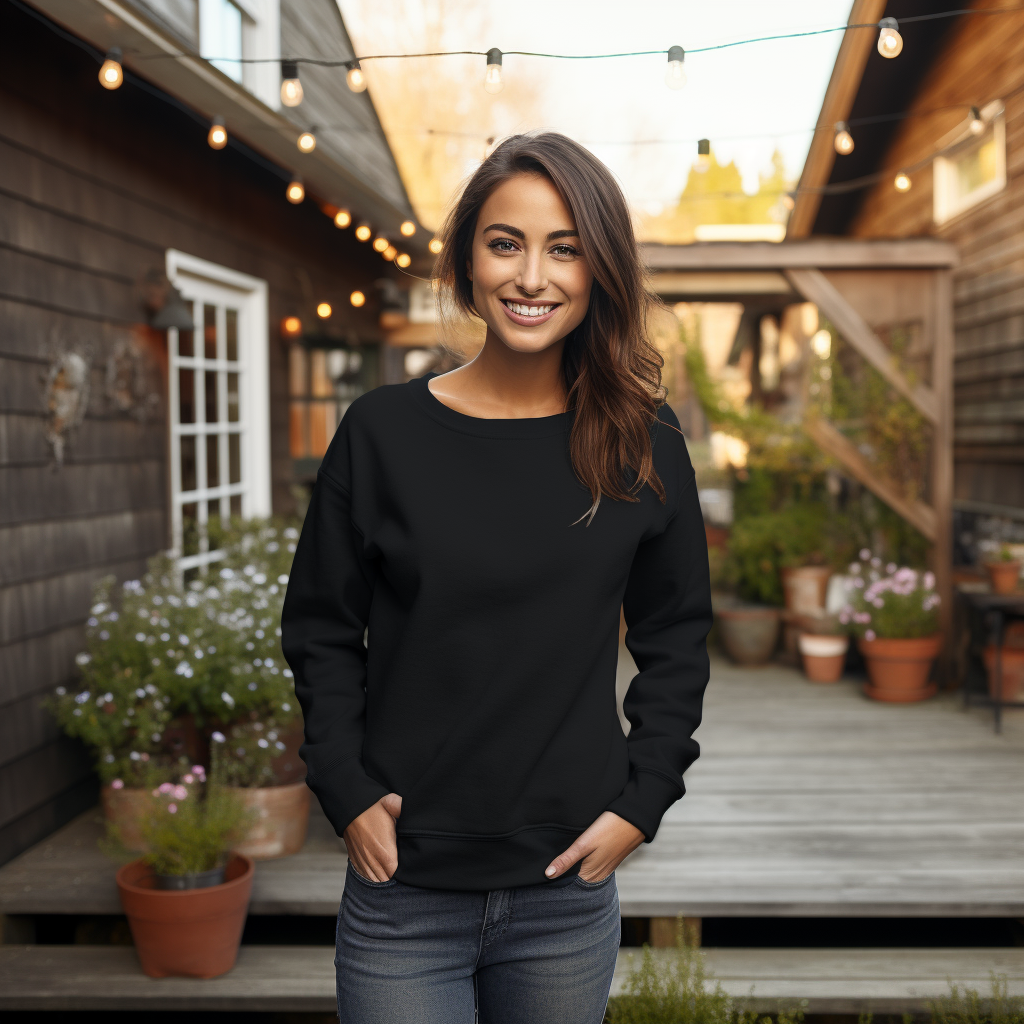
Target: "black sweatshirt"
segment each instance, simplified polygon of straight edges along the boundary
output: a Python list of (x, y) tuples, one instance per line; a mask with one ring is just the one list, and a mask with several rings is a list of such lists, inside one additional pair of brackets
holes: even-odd
[[(664, 505), (647, 485), (636, 502), (603, 499), (590, 525), (585, 522), (592, 497), (573, 472), (567, 442), (573, 414), (511, 420), (468, 417), (443, 405), (427, 388), (429, 375), (403, 385), (380, 387), (352, 403), (323, 459), (296, 552), (283, 611), (283, 644), (305, 720), (307, 780), (339, 836), (353, 819), (390, 791), (404, 798), (398, 826), (398, 881), (427, 888), (490, 890), (545, 882), (544, 869), (607, 809), (653, 838), (666, 809), (684, 793), (682, 774), (699, 753), (693, 738), (709, 673), (705, 640), (712, 621), (707, 553), (692, 467), (674, 414), (663, 405), (653, 429), (655, 465), (668, 495)], [(615, 686), (619, 608), (625, 605), (626, 643), (639, 669), (625, 698), (628, 740), (617, 717)]]

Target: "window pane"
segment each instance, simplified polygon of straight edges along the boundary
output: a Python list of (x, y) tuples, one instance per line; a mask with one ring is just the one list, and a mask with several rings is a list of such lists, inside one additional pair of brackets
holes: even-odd
[(228, 308), (225, 312), (226, 322), (226, 358), (230, 361), (238, 361), (238, 311), (233, 309)]
[[(192, 357), (194, 354), (194, 332), (190, 330), (188, 331), (178, 330), (178, 355), (182, 357)], [(192, 301), (186, 300), (184, 304), (188, 311), (190, 316), (194, 318), (194, 306)]]
[(242, 495), (233, 495), (230, 499), (230, 515), (233, 517), (242, 515)]
[(208, 502), (208, 534), (210, 538), (210, 550), (216, 550), (220, 539), (221, 522), (220, 499), (216, 499)]
[(206, 435), (206, 453), (207, 487), (215, 487), (219, 486), (219, 439), (218, 435)]
[(192, 491), (196, 489), (196, 437), (191, 435), (180, 437), (180, 465), (181, 487), (182, 491)]
[(310, 351), (311, 395), (315, 397), (329, 397), (333, 395), (333, 384), (327, 373), (327, 351), (314, 349)]
[(307, 350), (299, 345), (293, 345), (289, 352), (289, 394), (293, 397), (302, 397), (308, 395)]
[(183, 547), (182, 552), (184, 556), (199, 554), (199, 533), (197, 517), (197, 503), (190, 503), (182, 506), (183, 534)]
[(229, 422), (239, 422), (239, 373), (227, 373), (227, 418)]
[(204, 341), (205, 357), (208, 359), (217, 359), (217, 351), (216, 312), (216, 306), (208, 304), (204, 306)]
[(179, 368), (179, 423), (186, 424), (195, 423), (194, 371), (191, 369)]
[(241, 482), (240, 460), (240, 435), (236, 433), (228, 434), (229, 462), (229, 483), (235, 484)]
[(310, 404), (310, 426), (309, 455), (317, 457), (325, 454), (330, 437), (333, 432), (333, 422), (328, 426), (328, 418), (333, 411), (332, 404), (319, 402)]
[(957, 160), (956, 166), (957, 176), (957, 190), (960, 197), (964, 197), (996, 178), (996, 141), (993, 135), (975, 149), (965, 154)]
[(205, 422), (209, 424), (218, 422), (218, 400), (217, 373), (213, 371), (207, 371), (205, 374), (205, 411), (206, 417)]
[(200, 0), (199, 9), (200, 51), (205, 55), (224, 59), (210, 61), (221, 71), (236, 82), (242, 82), (242, 66), (238, 61), (242, 54), (242, 27), (240, 10), (227, 0)]

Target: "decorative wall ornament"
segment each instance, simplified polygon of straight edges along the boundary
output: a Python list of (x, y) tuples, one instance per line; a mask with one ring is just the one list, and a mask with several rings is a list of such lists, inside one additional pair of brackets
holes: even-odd
[(106, 361), (106, 397), (115, 412), (134, 417), (141, 421), (158, 408), (160, 400), (150, 383), (143, 354), (132, 340), (122, 339), (116, 342)]
[(86, 357), (74, 351), (65, 351), (54, 356), (45, 378), (46, 439), (52, 450), (55, 470), (63, 465), (66, 441), (69, 433), (82, 422), (88, 405), (90, 388), (90, 364)]

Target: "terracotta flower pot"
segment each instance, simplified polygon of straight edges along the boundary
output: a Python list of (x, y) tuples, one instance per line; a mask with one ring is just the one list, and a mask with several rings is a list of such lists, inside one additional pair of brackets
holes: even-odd
[(983, 658), (988, 677), (988, 685), (989, 693), (992, 698), (1007, 702), (1016, 700), (1024, 683), (1024, 648), (1006, 646), (1000, 647), (1001, 685), (997, 687), (995, 675), (995, 658), (996, 648), (992, 644), (983, 650)]
[(1020, 577), (1021, 563), (1017, 561), (1000, 561), (986, 563), (985, 567), (989, 577), (992, 591), (997, 594), (1008, 594), (1016, 591)]
[(865, 658), (870, 682), (864, 687), (866, 696), (882, 701), (903, 703), (919, 701), (935, 695), (937, 687), (928, 681), (932, 664), (941, 649), (942, 634), (935, 634), (927, 638), (858, 640), (858, 647)]
[(779, 609), (769, 607), (734, 607), (715, 610), (715, 616), (719, 629), (719, 637), (726, 653), (736, 664), (749, 665), (763, 665), (770, 659), (777, 645), (780, 621)]
[(849, 636), (819, 635), (800, 633), (798, 641), (799, 649), (802, 656), (805, 673), (810, 681), (821, 683), (834, 683), (841, 677), (849, 644)]
[(804, 613), (814, 613), (824, 610), (828, 583), (833, 571), (829, 568), (821, 566), (782, 567), (780, 574), (785, 600), (785, 606), (788, 611)]
[(148, 848), (142, 835), (141, 822), (151, 807), (152, 798), (149, 790), (142, 788), (128, 788), (115, 789), (108, 784), (101, 789), (101, 802), (105, 819), (117, 828), (121, 843), (130, 851), (145, 852)]
[(303, 781), (287, 785), (252, 788), (232, 788), (234, 792), (245, 806), (256, 811), (258, 817), (246, 835), (235, 847), (236, 852), (257, 860), (278, 858), (298, 853), (306, 841), (310, 806), (310, 790)]
[(175, 976), (209, 978), (224, 974), (234, 966), (247, 913), (254, 873), (254, 862), (249, 858), (235, 853), (227, 863), (224, 883), (215, 886), (181, 891), (159, 890), (151, 868), (140, 859), (124, 866), (117, 873), (116, 879), (122, 906), (128, 919), (136, 950), (144, 973), (151, 977)]

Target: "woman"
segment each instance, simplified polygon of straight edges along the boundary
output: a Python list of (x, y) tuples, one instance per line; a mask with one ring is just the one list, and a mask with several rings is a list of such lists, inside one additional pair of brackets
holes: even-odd
[[(481, 1024), (598, 1024), (603, 1016), (621, 933), (613, 870), (639, 844), (653, 839), (664, 811), (683, 794), (682, 774), (699, 752), (692, 738), (709, 672), (705, 642), (711, 619), (706, 543), (691, 467), (676, 418), (662, 402), (659, 356), (644, 335), (648, 298), (625, 200), (607, 169), (585, 149), (557, 133), (514, 136), (498, 147), (471, 178), (445, 226), (436, 277), (448, 302), (487, 323), (486, 343), (475, 360), (449, 373), (371, 391), (350, 406), (324, 459), (297, 550), (284, 609), (283, 642), (305, 718), (307, 781), (348, 850), (349, 864), (337, 931), (338, 1004), (341, 1024), (471, 1024), (477, 1007)], [(624, 607), (628, 645), (640, 670), (625, 699), (628, 740), (616, 714), (615, 683), (619, 608)]]

